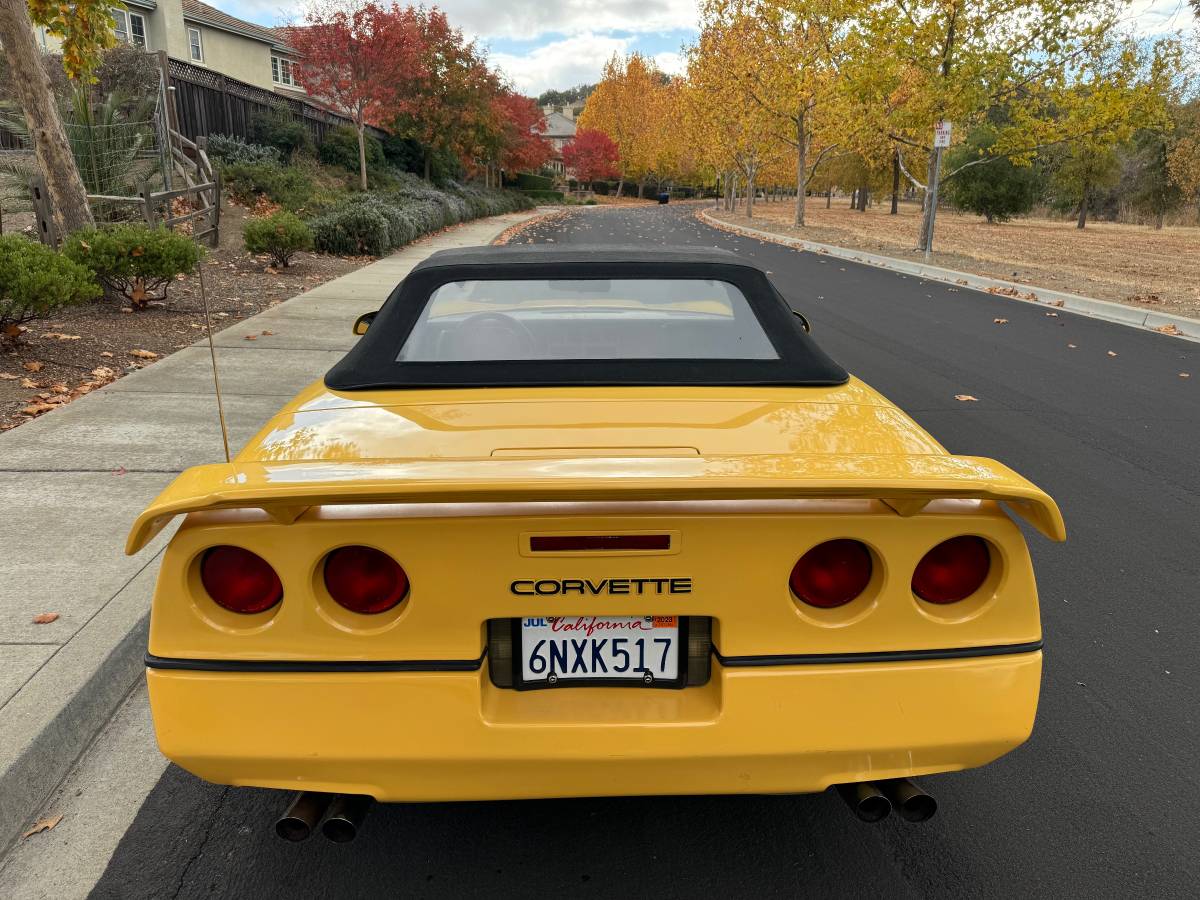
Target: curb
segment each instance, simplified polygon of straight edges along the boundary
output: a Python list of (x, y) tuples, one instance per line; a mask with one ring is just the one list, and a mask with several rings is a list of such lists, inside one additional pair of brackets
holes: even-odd
[(930, 280), (967, 287), (994, 296), (1051, 306), (1088, 317), (1194, 341), (1200, 342), (1200, 320), (1142, 309), (1122, 304), (1016, 282), (1007, 281), (846, 248), (814, 242), (723, 221), (711, 215), (708, 210), (699, 210), (699, 218), (711, 227), (739, 233), (766, 241)]
[[(3, 707), (4, 722), (0, 732), (0, 859), (13, 846), (53, 792), (92, 743), (144, 673), (143, 659), (148, 633), (149, 610), (162, 547), (124, 583), (79, 630), (71, 636)], [(453, 235), (458, 228), (452, 228), (415, 247), (411, 244), (397, 251), (422, 250), (424, 257), (435, 251), (438, 236)], [(487, 244), (513, 224), (509, 218), (479, 243)], [(463, 226), (485, 224), (487, 218), (468, 221)]]

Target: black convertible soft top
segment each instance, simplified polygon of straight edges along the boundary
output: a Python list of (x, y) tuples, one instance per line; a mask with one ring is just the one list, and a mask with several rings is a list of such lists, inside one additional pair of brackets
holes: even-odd
[[(733, 386), (742, 385), (827, 386), (845, 383), (849, 375), (816, 345), (763, 270), (734, 253), (716, 248), (611, 246), (600, 249), (523, 245), (474, 247), (436, 252), (418, 264), (391, 293), (360, 342), (325, 375), (325, 386), (338, 391), (450, 387), (662, 385)], [(776, 351), (778, 359), (642, 359), (398, 361), (397, 356), (434, 291), (446, 284), (463, 281), (547, 279), (701, 279), (728, 282), (740, 290)]]

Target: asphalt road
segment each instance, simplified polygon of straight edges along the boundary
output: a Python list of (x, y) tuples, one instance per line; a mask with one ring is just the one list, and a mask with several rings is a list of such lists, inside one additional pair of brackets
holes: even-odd
[(783, 294), (813, 322), (814, 336), (835, 359), (905, 408), (953, 452), (998, 457), (1051, 492), (1062, 506), (1071, 536), (1064, 546), (1030, 536), (1042, 596), (1047, 658), (1036, 733), (1022, 749), (983, 769), (924, 780), (942, 807), (930, 823), (862, 825), (833, 796), (668, 798), (377, 807), (357, 843), (342, 847), (317, 839), (298, 846), (283, 844), (269, 830), (283, 795), (208, 785), (173, 767), (165, 771), (126, 830), (94, 892), (94, 897), (627, 896), (840, 897), (1195, 896), (1200, 876), (1200, 670), (1196, 647), (1200, 629), (1200, 345), (729, 235), (697, 223), (688, 207), (583, 210), (528, 231), (524, 239), (572, 244), (681, 244), (730, 247), (771, 271)]

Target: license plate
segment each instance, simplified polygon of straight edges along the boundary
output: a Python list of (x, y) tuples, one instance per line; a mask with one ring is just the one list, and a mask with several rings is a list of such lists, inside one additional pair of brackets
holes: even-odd
[(515, 633), (515, 650), (520, 661), (518, 688), (565, 686), (610, 685), (679, 687), (682, 683), (680, 676), (681, 619), (677, 616), (559, 616), (521, 619)]

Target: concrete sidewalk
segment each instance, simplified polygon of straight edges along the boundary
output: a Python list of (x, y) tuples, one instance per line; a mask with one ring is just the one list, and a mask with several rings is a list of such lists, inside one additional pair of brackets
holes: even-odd
[[(19, 833), (141, 676), (149, 604), (166, 533), (135, 558), (122, 554), (126, 533), (135, 516), (183, 467), (224, 460), (207, 346), (202, 342), (0, 436), (0, 490), (4, 499), (0, 528), (0, 824), (0, 854)], [(415, 264), (436, 250), (488, 243), (506, 229), (538, 214), (516, 213), (467, 224), (422, 241), (251, 318), (237, 322), (215, 336), (232, 449), (240, 448), (289, 397), (325, 372), (356, 341), (350, 329), (356, 315), (375, 309)], [(58, 612), (57, 622), (33, 625), (34, 615)]]

